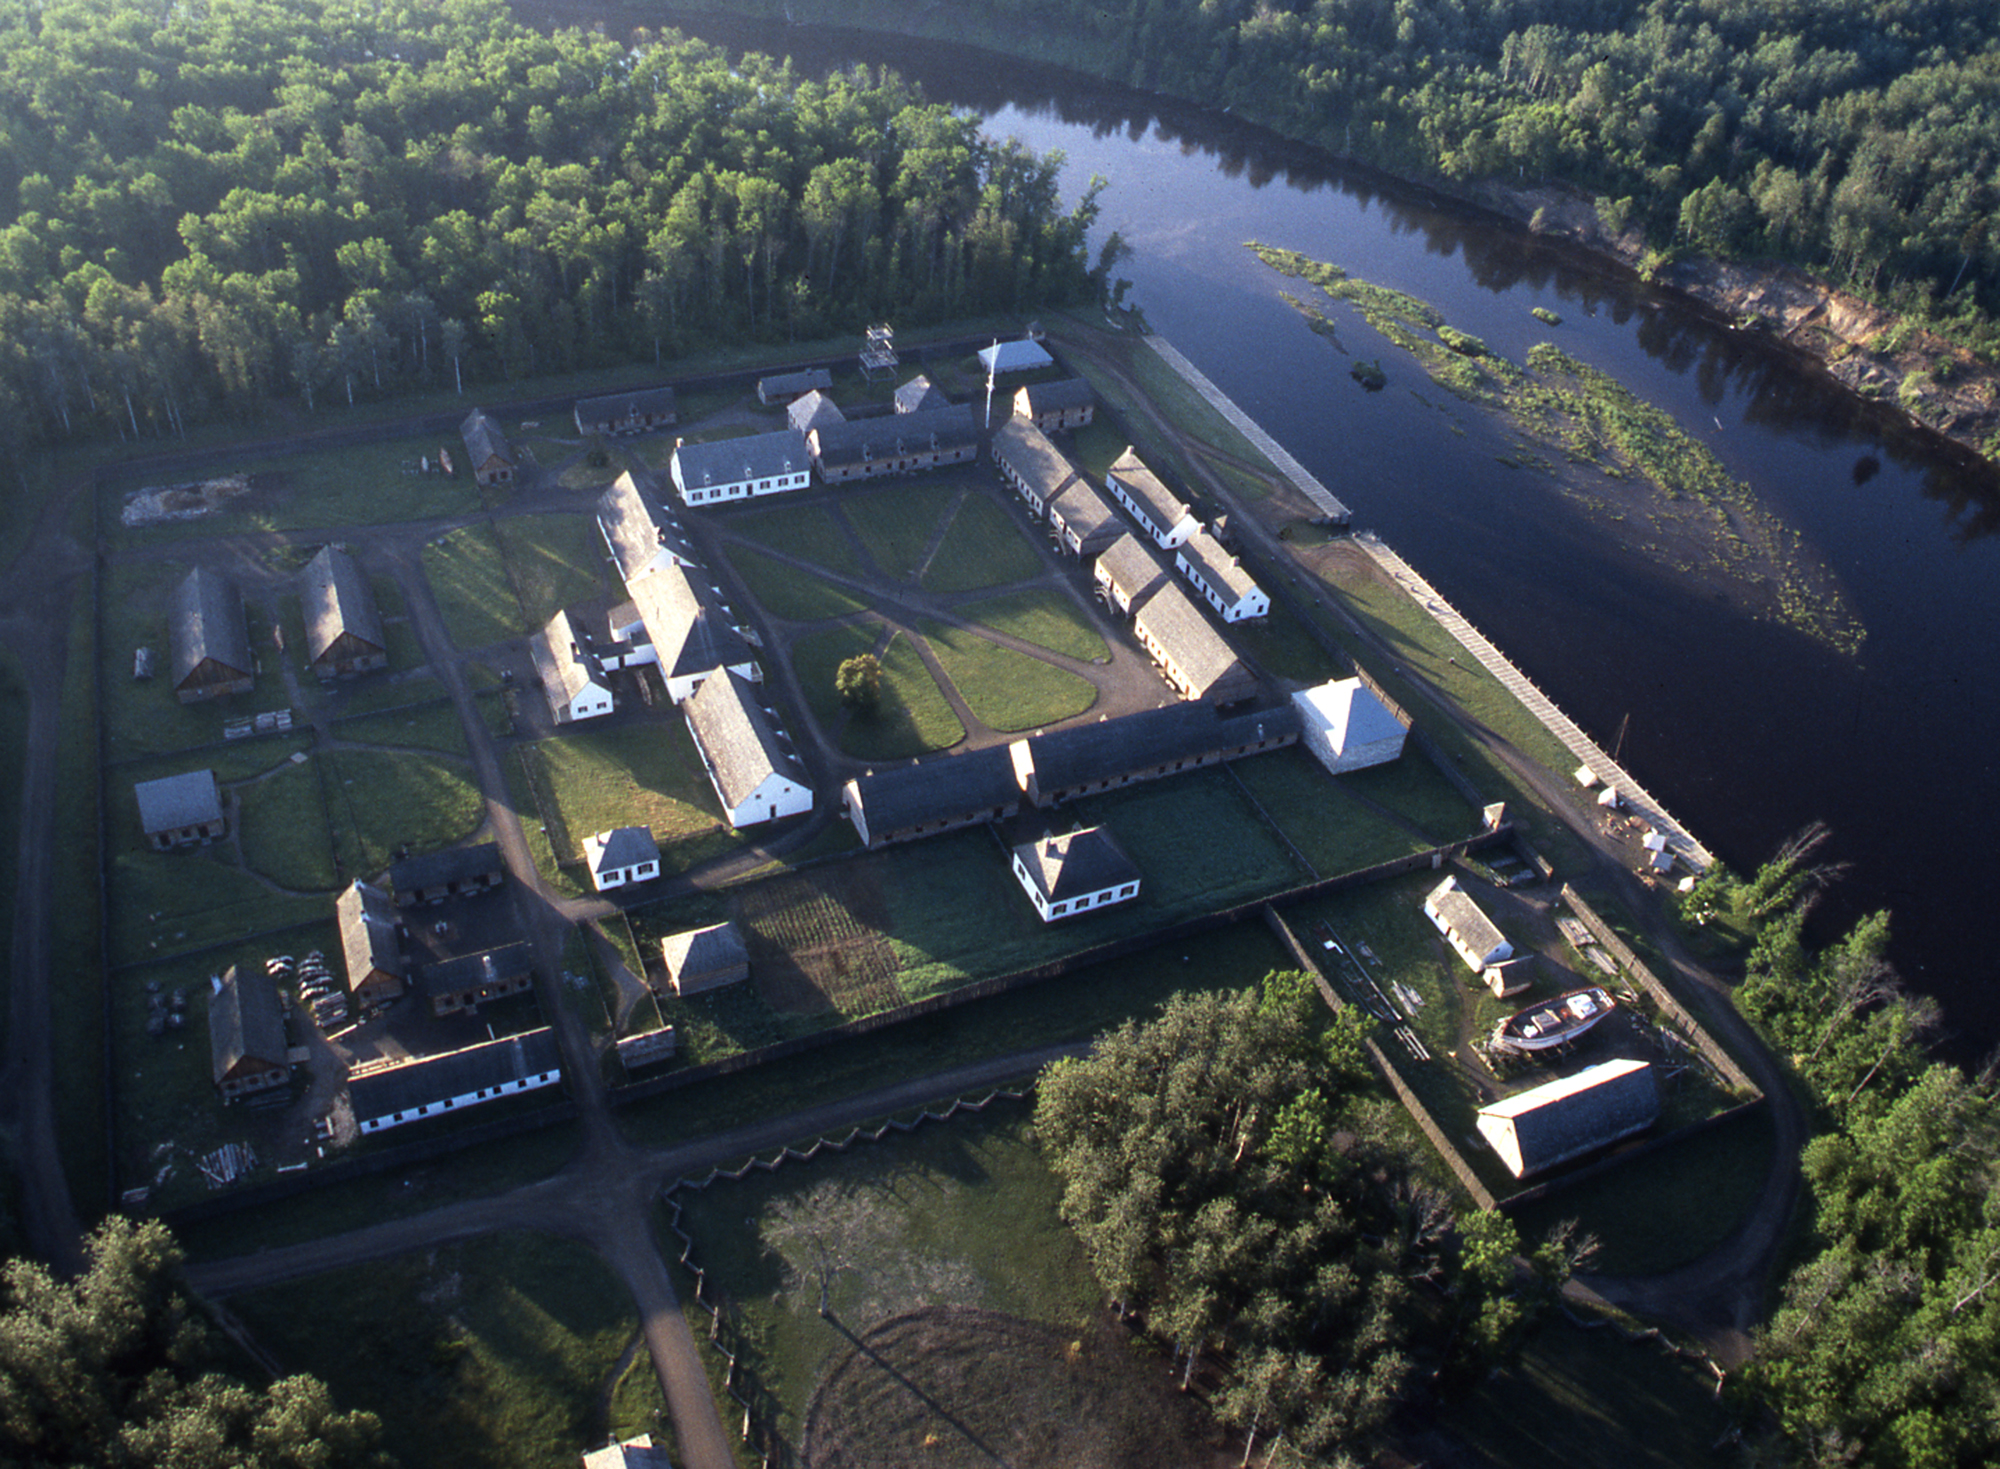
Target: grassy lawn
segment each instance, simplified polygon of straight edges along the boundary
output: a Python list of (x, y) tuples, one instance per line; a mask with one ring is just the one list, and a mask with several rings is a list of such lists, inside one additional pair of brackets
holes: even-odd
[(860, 596), (766, 554), (743, 546), (732, 546), (726, 551), (728, 561), (760, 607), (769, 615), (789, 621), (804, 622), (823, 620), (864, 610), (866, 604)]
[(842, 502), (841, 512), (863, 542), (882, 575), (892, 580), (908, 582), (916, 579), (924, 553), (936, 535), (952, 503), (965, 489), (946, 476), (853, 490)]
[(1028, 589), (963, 605), (955, 610), (968, 620), (1079, 661), (1100, 662), (1109, 660), (1110, 648), (1086, 615), (1060, 593), (1045, 589)]
[(338, 696), (340, 702), (335, 710), (336, 718), (353, 718), (364, 714), (403, 709), (439, 701), (447, 697), (443, 684), (427, 673), (419, 675), (398, 675), (391, 673), (378, 677), (363, 679), (342, 687)]
[(1002, 646), (968, 630), (928, 621), (921, 633), (972, 714), (991, 730), (1013, 732), (1040, 728), (1081, 714), (1095, 703), (1098, 691), (1086, 678)]
[(1419, 827), (1432, 844), (1441, 844), (1467, 836), (1479, 829), (1481, 815), (1419, 749), (1406, 743), (1404, 754), (1395, 761), (1338, 776), (1335, 784), (1353, 798), (1380, 803)]
[(900, 633), (893, 637), (881, 658), (882, 681), (879, 705), (867, 715), (850, 718), (840, 733), (840, 747), (854, 757), (866, 760), (890, 760), (914, 757), (947, 749), (964, 739), (965, 730), (909, 639)]
[(1230, 630), (1231, 641), (1269, 675), (1309, 685), (1316, 685), (1343, 672), (1295, 618), (1276, 604), (1266, 617), (1237, 623)]
[(229, 1306), (288, 1369), (312, 1373), (328, 1383), (342, 1408), (367, 1408), (383, 1418), (385, 1447), (405, 1464), (574, 1468), (580, 1446), (594, 1443), (592, 1426), (610, 1371), (637, 1331), (630, 1295), (588, 1247), (543, 1236), (513, 1233), (445, 1246), (234, 1296)]
[(562, 607), (594, 598), (606, 590), (605, 551), (594, 519), (591, 515), (547, 514), (499, 520), (498, 534), (528, 630), (539, 630)]
[[(468, 474), (454, 478), (417, 472), (419, 456), (430, 455), (434, 464), (440, 440), (414, 437), (271, 457), (233, 466), (252, 475), (253, 489), (223, 512), (194, 521), (147, 527), (124, 527), (117, 512), (132, 491), (145, 485), (202, 477), (196, 474), (109, 477), (102, 524), (112, 544), (132, 544), (266, 530), (297, 530), (416, 520), (475, 512), (481, 507), (478, 491)], [(449, 433), (446, 446), (459, 453), (457, 434)]]
[(298, 890), (331, 891), (338, 883), (319, 772), (310, 761), (284, 764), (271, 774), (235, 790), (239, 804), (241, 844), (245, 865), (283, 887)]
[(840, 664), (846, 659), (875, 651), (882, 638), (882, 624), (871, 620), (803, 633), (788, 649), (794, 672), (804, 691), (812, 714), (824, 728), (829, 728), (845, 708), (836, 691), (836, 675)]
[[(798, 1443), (813, 1391), (829, 1367), (852, 1349), (840, 1326), (859, 1335), (901, 1312), (952, 1307), (1004, 1313), (1076, 1334), (1100, 1295), (1078, 1241), (1057, 1214), (1060, 1187), (1031, 1140), (1025, 1103), (1001, 1102), (978, 1116), (960, 1117), (801, 1164), (682, 1194), (682, 1227), (694, 1239), (694, 1260), (733, 1305), (732, 1318), (750, 1344), (746, 1364), (772, 1398), (777, 1426), (787, 1442)], [(830, 1265), (828, 1303), (836, 1321), (821, 1318), (821, 1271)], [(983, 1414), (1010, 1415), (1021, 1405), (998, 1398), (983, 1404)], [(982, 1431), (1006, 1430), (990, 1420)]]
[(789, 505), (730, 517), (727, 529), (757, 544), (849, 577), (865, 579), (865, 573), (849, 538), (824, 505)]
[(517, 635), (527, 626), (499, 541), (490, 525), (482, 523), (460, 528), (424, 546), (423, 564), (452, 640), (461, 651), (472, 651)]
[(372, 750), (340, 750), (321, 754), (338, 855), (346, 872), (360, 876), (381, 871), (405, 842), (417, 854), (452, 845), (471, 834), (485, 817), (484, 801), (465, 764), (434, 755)]
[(334, 739), (345, 742), (419, 748), (469, 758), (469, 750), (456, 706), (448, 700), (437, 700), (426, 704), (341, 719), (331, 724)]
[(136, 816), (121, 823), (115, 803), (109, 840), (114, 844), (108, 865), (109, 961), (115, 965), (199, 949), (231, 938), (283, 927), (323, 915), (325, 899), (290, 897), (273, 892), (238, 865), (226, 845), (171, 853), (156, 853), (139, 844)]
[(1333, 778), (1304, 749), (1294, 747), (1235, 762), (1230, 768), (1264, 810), (1322, 877), (1364, 868), (1435, 844), (1347, 793), (1345, 777)]
[(974, 494), (965, 499), (921, 577), (924, 589), (935, 592), (962, 592), (1003, 585), (1035, 576), (1042, 566), (1032, 546), (1024, 539), (1016, 518), (1005, 513), (986, 496)]
[(546, 801), (550, 847), (563, 864), (577, 867), (574, 877), (584, 884), (582, 842), (591, 835), (621, 825), (648, 825), (661, 848), (663, 873), (672, 876), (735, 847), (740, 839), (718, 816), (715, 796), (683, 721), (675, 721), (561, 735), (524, 746), (521, 753)]
[(1082, 824), (1105, 824), (1146, 875), (1141, 895), (1145, 905), (1178, 919), (1298, 884), (1307, 878), (1276, 836), (1261, 821), (1227, 771), (1211, 768), (1073, 802), (1069, 813)]

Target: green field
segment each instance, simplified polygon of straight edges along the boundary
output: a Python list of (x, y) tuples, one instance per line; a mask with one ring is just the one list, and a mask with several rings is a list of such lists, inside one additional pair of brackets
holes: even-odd
[(764, 553), (742, 546), (731, 546), (726, 553), (731, 566), (748, 589), (752, 597), (767, 614), (787, 621), (804, 622), (817, 621), (865, 610), (861, 596)]
[(356, 875), (374, 874), (386, 866), (403, 843), (418, 854), (452, 845), (470, 835), (485, 817), (485, 803), (465, 763), (430, 754), (371, 750), (339, 750), (321, 754), (337, 850), (346, 872)]
[(1040, 728), (1082, 714), (1096, 702), (1097, 691), (1088, 679), (1000, 645), (967, 630), (936, 622), (926, 622), (920, 631), (973, 716), (989, 728), (1001, 732), (1016, 732)]
[(1029, 642), (1055, 653), (1086, 662), (1105, 662), (1110, 658), (1109, 646), (1085, 614), (1059, 592), (1046, 589), (1029, 589), (964, 604), (955, 609), (960, 616), (1001, 633)]
[(920, 578), (925, 589), (934, 592), (963, 592), (1004, 585), (1034, 577), (1043, 567), (1033, 548), (1024, 538), (1016, 518), (1002, 511), (989, 497), (973, 494), (964, 500)]
[(866, 575), (845, 530), (827, 507), (819, 505), (787, 505), (732, 517), (727, 522), (728, 530), (773, 551), (780, 552), (844, 576), (860, 579)]
[(271, 774), (234, 790), (239, 803), (241, 842), (246, 867), (286, 889), (330, 892), (338, 883), (319, 771), (310, 760), (281, 766)]
[[(1237, 762), (1230, 767), (1258, 804), (1322, 877), (1365, 868), (1436, 844), (1399, 817), (1400, 808), (1381, 809), (1350, 794), (1346, 776), (1331, 777), (1310, 754), (1297, 746)], [(1404, 758), (1420, 761), (1422, 757), (1409, 753)]]
[[(383, 1418), (385, 1448), (409, 1465), (574, 1469), (581, 1448), (599, 1442), (592, 1435), (612, 1369), (637, 1332), (630, 1295), (607, 1267), (584, 1245), (516, 1232), (450, 1245), (232, 1296), (228, 1306), (289, 1369), (312, 1373), (328, 1383), (341, 1407), (369, 1409)], [(638, 1421), (612, 1419), (614, 1434), (657, 1429), (648, 1412)], [(645, 1404), (644, 1394), (626, 1390), (627, 1402)]]
[(844, 710), (835, 683), (838, 666), (849, 658), (877, 651), (884, 630), (880, 623), (870, 620), (817, 630), (798, 636), (789, 648), (794, 674), (804, 691), (811, 711), (823, 728), (830, 728)]
[(118, 965), (197, 949), (233, 938), (308, 920), (323, 914), (324, 897), (291, 897), (276, 893), (238, 865), (231, 849), (223, 845), (170, 853), (156, 853), (138, 844), (135, 818), (130, 840), (121, 842), (117, 833), (107, 864), (109, 927), (107, 942), (109, 963)]
[(434, 700), (428, 703), (339, 719), (330, 726), (336, 741), (424, 749), (468, 759), (470, 753), (456, 706), (448, 700)]
[[(272, 676), (262, 677), (250, 693), (184, 705), (175, 697), (168, 612), (171, 596), (192, 568), (187, 564), (149, 562), (112, 566), (106, 569), (102, 593), (104, 722), (107, 755), (114, 760), (221, 743), (226, 718), (284, 706), (286, 697)], [(252, 655), (270, 661), (269, 622), (253, 608), (246, 617)], [(154, 674), (147, 680), (133, 678), (134, 649), (144, 646), (152, 649)]]
[(528, 631), (540, 630), (563, 607), (599, 596), (607, 589), (606, 554), (594, 517), (586, 514), (541, 514), (497, 521), (498, 535)]
[(719, 816), (715, 797), (685, 724), (676, 719), (660, 723), (571, 733), (522, 746), (521, 758), (530, 768), (548, 820), (550, 846), (562, 864), (576, 867), (575, 880), (587, 884), (582, 843), (591, 835), (618, 826), (648, 826), (661, 850), (663, 875), (675, 875), (734, 848), (741, 841)]
[(473, 651), (518, 635), (527, 626), (497, 537), (491, 525), (480, 523), (457, 529), (425, 545), (423, 555), (424, 569), (452, 640), (461, 652)]
[(882, 485), (854, 491), (842, 502), (842, 512), (884, 577), (893, 581), (915, 581), (925, 552), (936, 537), (953, 502), (966, 491), (948, 477)]
[(846, 753), (863, 760), (890, 760), (916, 757), (950, 748), (964, 738), (965, 730), (908, 637), (897, 633), (881, 656), (882, 680), (880, 701), (874, 711), (847, 719), (838, 741)]

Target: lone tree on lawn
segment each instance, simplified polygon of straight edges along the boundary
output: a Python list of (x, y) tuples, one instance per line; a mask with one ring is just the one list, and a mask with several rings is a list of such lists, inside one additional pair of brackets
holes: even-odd
[(837, 671), (835, 682), (837, 692), (844, 703), (863, 712), (872, 711), (879, 703), (882, 675), (879, 660), (872, 654), (863, 654), (843, 660)]

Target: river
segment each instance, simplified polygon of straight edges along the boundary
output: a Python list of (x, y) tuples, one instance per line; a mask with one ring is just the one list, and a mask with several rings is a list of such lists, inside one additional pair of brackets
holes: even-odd
[[(1897, 968), (1945, 1007), (1951, 1054), (1974, 1060), (2000, 1040), (2000, 963), (1985, 928), (1996, 905), (1977, 854), (2000, 825), (2000, 775), (1988, 736), (2000, 712), (1993, 641), (2000, 592), (2000, 477), (1885, 417), (1769, 343), (1740, 333), (1612, 268), (1468, 209), (1338, 166), (1332, 158), (1221, 115), (1055, 70), (934, 43), (685, 15), (674, 23), (721, 46), (789, 54), (810, 74), (858, 61), (893, 66), (938, 100), (982, 114), (989, 131), (1066, 153), (1065, 189), (1076, 194), (1094, 173), (1106, 178), (1098, 236), (1117, 228), (1136, 252), (1121, 269), (1144, 316), (1426, 576), (1608, 749), (1623, 726), (1622, 762), (1728, 863), (1747, 870), (1808, 821), (1833, 827), (1827, 856), (1852, 865), (1821, 906), (1822, 937), (1876, 907), (1893, 909)], [(1293, 249), (1433, 303), (1456, 325), (1519, 362), (1533, 342), (1551, 340), (1671, 413), (1799, 535), (1802, 551), (1829, 569), (1868, 633), (1859, 657), (1845, 657), (1631, 548), (1608, 513), (1588, 508), (1546, 473), (1502, 466), (1503, 427), (1453, 402), (1358, 320), (1341, 320), (1342, 344), (1390, 370), (1389, 390), (1367, 395), (1347, 376), (1348, 358), (1310, 331), (1278, 294), (1311, 295), (1242, 248), (1250, 238)], [(1529, 316), (1538, 305), (1562, 316), (1554, 330)]]

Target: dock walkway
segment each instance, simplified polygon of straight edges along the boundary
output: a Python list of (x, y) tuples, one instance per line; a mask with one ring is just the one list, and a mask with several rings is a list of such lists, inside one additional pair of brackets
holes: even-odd
[(1319, 481), (1162, 336), (1150, 333), (1141, 339), (1242, 434), (1336, 526), (1350, 524), (1351, 512)]
[(1353, 542), (1371, 556), (1417, 603), (1445, 628), (1586, 766), (1605, 784), (1616, 788), (1630, 806), (1668, 836), (1671, 849), (1696, 868), (1705, 869), (1715, 861), (1711, 853), (1649, 793), (1592, 740), (1486, 638), (1446, 601), (1430, 584), (1371, 530), (1354, 534)]

